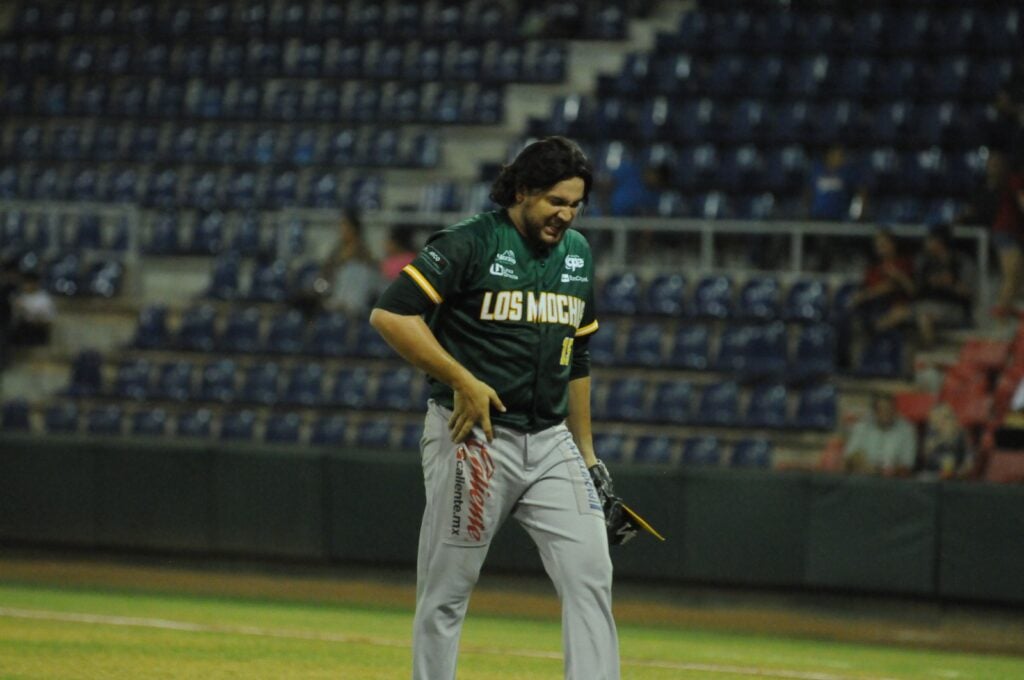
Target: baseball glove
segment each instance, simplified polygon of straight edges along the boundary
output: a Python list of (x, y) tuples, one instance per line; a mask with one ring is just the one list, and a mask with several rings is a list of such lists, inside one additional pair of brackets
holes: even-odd
[(610, 474), (603, 463), (599, 459), (596, 464), (590, 467), (589, 471), (596, 490), (601, 501), (605, 519), (609, 545), (621, 545), (635, 537), (639, 530), (643, 529), (660, 540), (665, 540), (656, 530), (634, 511), (623, 503), (621, 498), (614, 494), (614, 489)]

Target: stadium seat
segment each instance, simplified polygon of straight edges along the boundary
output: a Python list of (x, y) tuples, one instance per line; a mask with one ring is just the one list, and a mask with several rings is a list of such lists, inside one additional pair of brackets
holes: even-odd
[(118, 367), (113, 389), (113, 396), (122, 399), (141, 401), (145, 400), (149, 395), (150, 377), (153, 368), (147, 359), (128, 359), (122, 361)]
[(301, 414), (294, 412), (270, 414), (266, 421), (264, 431), (264, 441), (269, 443), (292, 444), (299, 444), (302, 421)]
[(684, 465), (691, 466), (718, 467), (721, 463), (721, 447), (717, 437), (691, 437), (684, 440), (683, 445), (682, 461)]
[(310, 444), (317, 446), (343, 446), (346, 440), (348, 420), (344, 415), (331, 415), (322, 417), (313, 423), (310, 435)]
[(4, 402), (0, 416), (0, 429), (7, 432), (20, 431), (26, 432), (31, 429), (30, 414), (30, 409), (27, 400), (20, 398)]
[(594, 434), (594, 447), (597, 454), (603, 461), (610, 463), (622, 462), (627, 445), (627, 440), (622, 434), (609, 432), (599, 432)]
[(707, 370), (709, 366), (709, 360), (710, 352), (709, 329), (707, 325), (699, 323), (684, 323), (676, 330), (667, 359), (668, 364), (672, 367), (693, 370)]
[(741, 439), (734, 444), (729, 462), (731, 467), (738, 468), (756, 468), (767, 469), (771, 467), (772, 457), (772, 446), (770, 441), (763, 439)]
[(389, 448), (391, 441), (391, 435), (394, 428), (391, 419), (381, 419), (367, 420), (360, 423), (357, 429), (356, 436), (356, 446), (368, 448)]
[(739, 303), (737, 309), (737, 317), (761, 321), (773, 319), (780, 317), (779, 300), (780, 293), (778, 280), (772, 277), (758, 277), (748, 280), (742, 287), (739, 294)]
[(318, 364), (312, 363), (310, 364), (302, 364), (294, 366), (290, 372), (285, 389), (283, 402), (305, 406), (316, 406), (323, 402), (323, 381), (324, 369)]
[(233, 300), (239, 298), (239, 278), (240, 260), (237, 253), (228, 253), (214, 261), (210, 282), (203, 297), (219, 300)]
[(347, 408), (366, 408), (369, 404), (369, 382), (370, 374), (367, 368), (363, 367), (343, 368), (336, 373), (330, 399), (331, 404)]
[(714, 366), (715, 370), (736, 373), (741, 373), (747, 371), (751, 356), (751, 344), (756, 334), (760, 332), (758, 327), (751, 325), (727, 325), (721, 333), (718, 351)]
[(383, 338), (369, 323), (368, 319), (361, 319), (357, 325), (355, 342), (352, 348), (353, 353), (357, 356), (367, 358), (392, 358), (396, 356), (394, 351)]
[(686, 279), (680, 274), (665, 274), (658, 276), (651, 281), (647, 287), (643, 299), (642, 312), (664, 316), (682, 316), (685, 312)]
[(83, 350), (76, 355), (72, 361), (69, 386), (67, 390), (67, 395), (73, 397), (93, 397), (102, 391), (102, 358), (98, 351), (92, 350)]
[(903, 343), (901, 335), (895, 331), (880, 333), (871, 338), (861, 353), (856, 372), (861, 376), (882, 377), (899, 377), (903, 371)]
[(66, 403), (54, 404), (47, 407), (44, 412), (44, 427), (46, 432), (51, 433), (72, 433), (77, 431), (78, 427), (78, 419), (79, 415), (77, 406), (71, 402), (64, 402)]
[(275, 315), (270, 322), (263, 347), (264, 351), (277, 354), (297, 354), (301, 352), (304, 344), (305, 320), (301, 312), (296, 309), (289, 309), (283, 313)]
[(837, 392), (834, 386), (829, 384), (828, 383), (803, 389), (799, 396), (795, 421), (795, 425), (800, 428), (831, 430), (835, 429), (837, 421)]
[(422, 423), (407, 423), (402, 428), (400, 438), (400, 448), (409, 451), (419, 451), (420, 445), (423, 433), (423, 427)]
[(590, 356), (594, 364), (601, 366), (609, 366), (615, 363), (618, 328), (617, 323), (613, 320), (601, 320), (599, 330), (591, 335), (588, 344)]
[(256, 352), (261, 346), (260, 330), (261, 322), (260, 309), (253, 307), (234, 309), (228, 315), (223, 332), (218, 339), (217, 344), (218, 350), (231, 353), (247, 353)]
[(145, 306), (139, 313), (139, 318), (132, 346), (142, 349), (155, 349), (169, 346), (169, 333), (167, 325), (167, 306), (158, 304)]
[(378, 373), (377, 388), (370, 407), (385, 410), (411, 410), (420, 406), (412, 402), (414, 384), (417, 376), (413, 369), (406, 367), (385, 370)]
[(203, 370), (198, 395), (199, 399), (205, 401), (214, 401), (225, 403), (233, 401), (236, 395), (236, 367), (235, 362), (229, 359), (222, 359), (206, 365)]
[(123, 415), (121, 407), (117, 405), (112, 404), (94, 408), (86, 414), (86, 431), (91, 434), (110, 435), (120, 435), (122, 430), (123, 420)]
[(216, 311), (212, 306), (204, 304), (187, 309), (182, 315), (180, 326), (177, 335), (177, 344), (181, 349), (202, 352), (212, 352), (215, 346), (215, 333)]
[(135, 436), (158, 437), (166, 436), (167, 430), (168, 417), (165, 410), (159, 408), (139, 410), (132, 414), (131, 423), (131, 434)]
[(768, 324), (754, 327), (747, 348), (747, 356), (743, 370), (748, 377), (781, 376), (785, 371), (787, 364), (788, 337), (785, 324), (779, 320)]
[(321, 356), (344, 356), (348, 350), (349, 344), (348, 338), (349, 332), (348, 320), (342, 313), (325, 313), (318, 316), (313, 322), (309, 337), (305, 347), (307, 352), (313, 354)]
[(250, 410), (230, 411), (222, 415), (219, 436), (221, 440), (230, 441), (252, 441), (254, 437), (254, 433), (256, 421), (256, 413)]
[(180, 360), (165, 363), (160, 366), (155, 387), (153, 388), (151, 396), (156, 398), (177, 401), (186, 401), (192, 393), (192, 379), (194, 368), (190, 362)]
[(828, 316), (828, 287), (826, 283), (816, 280), (800, 280), (793, 283), (788, 290), (783, 308), (783, 318), (789, 321), (810, 322), (820, 322), (826, 320)]
[(662, 325), (658, 323), (634, 323), (629, 331), (621, 354), (617, 359), (616, 364), (642, 366), (660, 366), (662, 362), (662, 340), (664, 333)]
[(785, 386), (777, 384), (757, 385), (751, 393), (744, 419), (744, 427), (780, 429), (788, 426), (787, 405), (788, 396)]
[(734, 382), (729, 381), (706, 386), (702, 392), (698, 408), (697, 421), (703, 424), (716, 426), (727, 427), (739, 425), (739, 386)]
[(789, 376), (796, 381), (806, 380), (810, 378), (829, 375), (834, 372), (836, 359), (836, 341), (834, 328), (827, 324), (811, 324), (801, 328), (789, 372)]
[(638, 421), (646, 419), (647, 415), (646, 405), (647, 385), (645, 381), (634, 378), (626, 378), (612, 381), (609, 385), (604, 411), (604, 417), (611, 420)]
[(238, 396), (239, 400), (248, 403), (255, 403), (269, 405), (276, 403), (279, 397), (279, 387), (280, 367), (275, 362), (258, 362), (248, 366), (245, 372), (241, 390)]
[(207, 409), (198, 409), (198, 410), (181, 413), (177, 419), (176, 435), (180, 437), (197, 438), (209, 439), (212, 434), (212, 427), (213, 415), (211, 411)]
[(723, 319), (731, 316), (733, 307), (732, 300), (732, 282), (729, 277), (722, 275), (711, 275), (703, 278), (697, 283), (694, 293), (694, 302), (693, 306), (694, 314), (699, 317), (707, 317)]
[(633, 462), (644, 464), (668, 464), (672, 462), (674, 443), (669, 437), (659, 435), (643, 436), (638, 438), (634, 451)]
[(692, 385), (688, 382), (675, 380), (673, 381), (662, 381), (654, 384), (653, 389), (654, 394), (651, 406), (642, 417), (647, 420), (664, 423), (681, 424), (688, 424), (692, 418)]

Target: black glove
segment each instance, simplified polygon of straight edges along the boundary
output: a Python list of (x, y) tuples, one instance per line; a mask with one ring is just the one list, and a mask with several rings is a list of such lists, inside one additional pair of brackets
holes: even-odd
[(632, 539), (640, 529), (626, 511), (620, 498), (614, 495), (613, 482), (606, 467), (599, 459), (596, 464), (590, 467), (589, 471), (597, 493), (601, 501), (605, 519), (609, 545), (621, 545)]

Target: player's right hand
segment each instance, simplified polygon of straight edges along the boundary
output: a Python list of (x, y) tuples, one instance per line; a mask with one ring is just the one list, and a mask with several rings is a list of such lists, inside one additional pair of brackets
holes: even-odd
[(505, 407), (494, 389), (480, 380), (472, 379), (466, 384), (454, 389), (454, 409), (448, 423), (453, 442), (460, 443), (468, 437), (475, 425), (479, 424), (483, 430), (488, 442), (493, 441), (493, 430), (490, 418), (490, 409), (492, 405), (501, 412), (505, 412)]

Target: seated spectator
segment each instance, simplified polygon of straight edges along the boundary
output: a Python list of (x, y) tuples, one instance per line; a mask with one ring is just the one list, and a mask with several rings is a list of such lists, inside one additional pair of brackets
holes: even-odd
[(997, 318), (1006, 318), (1012, 314), (1020, 286), (1024, 264), (1022, 260), (1022, 242), (1024, 238), (1024, 170), (1020, 167), (1012, 168), (1007, 156), (998, 152), (991, 152), (986, 169), (987, 190), (992, 194), (994, 211), (992, 217), (992, 239), (998, 253), (1002, 275), (997, 301), (991, 313)]
[(959, 423), (951, 406), (945, 402), (934, 405), (929, 415), (923, 443), (922, 467), (924, 471), (937, 473), (943, 478), (964, 477), (973, 474), (974, 458), (968, 444), (966, 435)]
[(840, 145), (834, 145), (828, 149), (824, 158), (815, 164), (810, 174), (810, 181), (806, 196), (808, 217), (813, 220), (838, 221), (857, 220), (862, 216), (867, 195), (860, 171), (856, 164), (848, 159), (844, 148)]
[(12, 303), (13, 325), (11, 336), (12, 344), (25, 346), (48, 345), (52, 326), (57, 314), (56, 305), (50, 293), (41, 287), (39, 273), (33, 270), (24, 274), (22, 278), (23, 282), (20, 290), (14, 294)]
[(930, 347), (934, 344), (936, 327), (961, 326), (970, 322), (970, 308), (974, 292), (974, 269), (970, 259), (952, 248), (952, 236), (950, 228), (946, 225), (933, 226), (925, 238), (923, 251), (916, 262), (914, 281), (915, 292), (913, 313), (923, 346)]
[(898, 476), (906, 474), (913, 468), (917, 449), (916, 434), (912, 425), (897, 414), (892, 396), (879, 393), (872, 398), (872, 416), (856, 423), (844, 448), (844, 465), (848, 472), (881, 474), (885, 476)]
[(1011, 76), (997, 94), (994, 103), (994, 107), (996, 114), (995, 127), (992, 142), (996, 144), (1001, 144), (1010, 139), (1009, 147), (1011, 155), (1018, 156), (1024, 154), (1024, 57), (1020, 57), (1014, 65)]
[(385, 281), (391, 281), (398, 277), (403, 268), (410, 263), (417, 256), (412, 244), (412, 230), (407, 227), (395, 227), (391, 231), (385, 243), (385, 256), (380, 265), (380, 271)]
[(317, 283), (318, 289), (328, 294), (323, 304), (327, 309), (357, 316), (367, 314), (382, 287), (378, 268), (367, 247), (362, 234), (362, 226), (358, 213), (347, 209), (339, 223), (337, 240), (327, 258), (321, 271), (321, 278)]
[(619, 165), (610, 175), (611, 182), (609, 204), (609, 215), (614, 216), (642, 216), (656, 214), (662, 191), (669, 187), (671, 176), (670, 167), (666, 164), (649, 165), (642, 170), (635, 163), (624, 158)]

